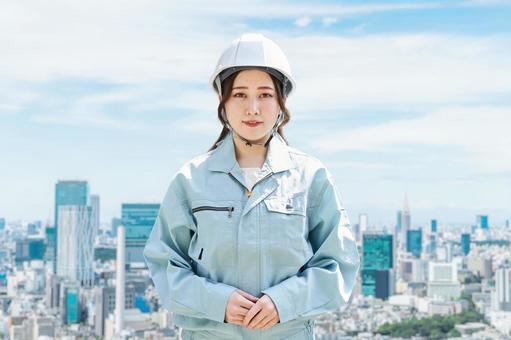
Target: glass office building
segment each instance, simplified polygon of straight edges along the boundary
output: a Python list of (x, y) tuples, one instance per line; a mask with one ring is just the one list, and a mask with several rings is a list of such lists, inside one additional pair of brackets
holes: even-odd
[(414, 257), (419, 258), (421, 254), (422, 250), (422, 229), (417, 229), (413, 230), (408, 230), (407, 233), (407, 239), (406, 248), (407, 252), (411, 253)]
[(431, 233), (436, 233), (437, 231), (437, 221), (436, 219), (432, 219), (431, 222)]
[(122, 204), (122, 222), (125, 228), (126, 242), (126, 264), (141, 263), (145, 263), (142, 252), (146, 242), (157, 218), (160, 206), (159, 204), (149, 204), (140, 203), (136, 204)]
[(470, 251), (470, 234), (466, 233), (463, 233), (461, 236), (461, 246), (463, 254), (464, 255), (468, 255), (468, 254)]
[[(372, 295), (375, 296), (376, 292), (376, 287), (377, 271), (392, 269), (394, 268), (394, 250), (393, 235), (387, 234), (363, 234), (363, 250), (362, 269), (361, 273), (362, 277), (362, 294), (366, 296)], [(385, 295), (384, 291), (378, 294)], [(380, 274), (377, 276), (384, 275), (388, 275), (386, 274)]]
[(477, 224), (478, 228), (487, 230), (489, 227), (488, 219), (488, 215), (477, 215)]
[[(59, 207), (72, 205), (79, 206), (86, 206), (88, 203), (89, 187), (87, 181), (58, 181), (55, 187), (55, 199), (54, 222), (54, 230), (47, 230), (48, 243), (47, 245), (49, 249), (50, 257), (49, 260), (52, 260), (54, 264), (54, 272), (56, 272), (56, 261), (58, 254), (57, 246), (58, 244), (58, 231), (59, 211)], [(52, 252), (54, 256), (51, 256)]]

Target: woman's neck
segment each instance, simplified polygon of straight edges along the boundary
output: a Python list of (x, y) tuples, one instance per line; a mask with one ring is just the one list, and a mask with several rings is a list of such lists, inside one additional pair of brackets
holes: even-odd
[[(246, 145), (246, 142), (242, 141), (239, 137), (233, 136), (234, 143), (235, 147), (236, 158), (240, 167), (256, 167), (261, 168), (266, 158), (267, 153), (267, 149), (264, 145), (260, 145), (254, 144), (251, 146)], [(264, 139), (256, 141), (259, 143), (262, 142), (264, 143), (268, 140), (269, 136), (265, 136)]]

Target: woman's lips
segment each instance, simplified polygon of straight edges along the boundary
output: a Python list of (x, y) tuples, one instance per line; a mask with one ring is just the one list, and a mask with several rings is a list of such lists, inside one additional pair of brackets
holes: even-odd
[(256, 127), (260, 125), (261, 124), (263, 123), (261, 122), (250, 122), (244, 121), (243, 123), (250, 127)]

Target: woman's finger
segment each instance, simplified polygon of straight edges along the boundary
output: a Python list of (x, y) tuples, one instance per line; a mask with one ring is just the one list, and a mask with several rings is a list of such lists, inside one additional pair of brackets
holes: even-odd
[(266, 330), (276, 324), (277, 318), (275, 317), (271, 317), (273, 318), (269, 318), (269, 320), (261, 327), (259, 328), (262, 330)]

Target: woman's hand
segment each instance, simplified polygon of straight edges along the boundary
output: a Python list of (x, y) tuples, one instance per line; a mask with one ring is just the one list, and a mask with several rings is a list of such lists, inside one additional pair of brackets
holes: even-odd
[(237, 288), (230, 296), (228, 303), (227, 303), (224, 321), (230, 323), (241, 325), (245, 317), (248, 312), (255, 304), (259, 299), (252, 295)]
[(253, 306), (248, 312), (243, 320), (243, 325), (250, 329), (258, 328), (259, 329), (265, 330), (269, 328), (278, 323), (280, 319), (276, 307), (270, 297), (264, 294)]

